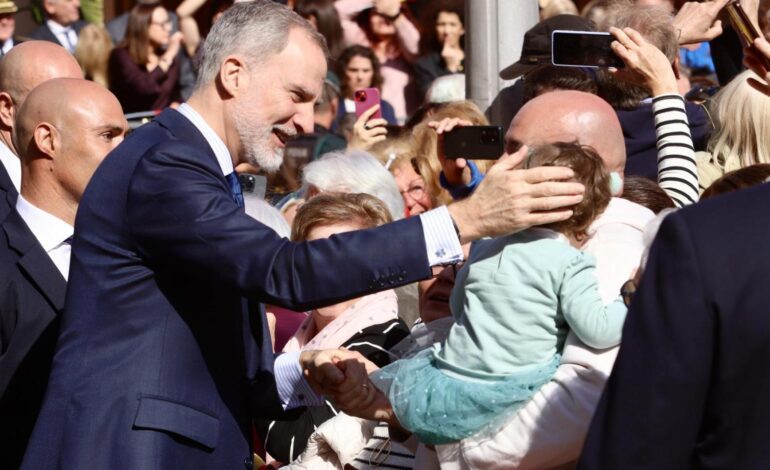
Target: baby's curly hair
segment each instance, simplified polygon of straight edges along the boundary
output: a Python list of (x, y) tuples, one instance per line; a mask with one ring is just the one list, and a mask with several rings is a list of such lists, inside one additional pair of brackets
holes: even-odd
[(571, 234), (579, 241), (583, 241), (587, 236), (587, 231), (592, 222), (605, 210), (611, 200), (610, 178), (609, 173), (600, 157), (593, 148), (576, 143), (557, 143), (538, 146), (531, 149), (525, 164), (528, 169), (541, 166), (562, 166), (571, 168), (575, 174), (574, 181), (581, 183), (585, 186), (584, 200), (572, 207), (573, 215), (567, 220), (546, 225), (544, 227), (566, 234)]

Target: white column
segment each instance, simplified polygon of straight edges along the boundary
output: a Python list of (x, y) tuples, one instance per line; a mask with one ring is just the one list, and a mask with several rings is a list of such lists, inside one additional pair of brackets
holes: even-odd
[[(467, 30), (465, 43), (466, 57), (466, 96), (483, 110), (487, 110), (493, 102), (500, 90), (515, 83), (499, 79), (499, 71), (516, 61), (520, 56), (524, 33), (538, 22), (538, 0), (466, 0), (466, 16)], [(501, 114), (499, 109), (489, 109), (487, 113), (493, 123), (499, 123)]]

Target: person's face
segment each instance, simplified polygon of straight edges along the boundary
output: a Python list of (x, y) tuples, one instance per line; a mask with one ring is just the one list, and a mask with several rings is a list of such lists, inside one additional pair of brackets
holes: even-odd
[(426, 186), (425, 180), (414, 169), (410, 163), (406, 163), (393, 170), (393, 174), (400, 192), (404, 201), (407, 216), (413, 216), (427, 211), (433, 208)]
[(436, 32), (438, 41), (442, 44), (447, 44), (451, 46), (459, 46), (460, 42), (460, 38), (464, 35), (465, 31), (459, 16), (455, 13), (449, 12), (440, 12), (436, 21)]
[(153, 10), (148, 27), (148, 38), (151, 45), (155, 48), (159, 48), (167, 45), (169, 42), (172, 25), (169, 15), (166, 9), (162, 7), (158, 7)]
[(348, 87), (351, 91), (371, 87), (374, 73), (372, 62), (367, 58), (360, 56), (354, 56), (349, 62), (345, 70), (346, 79), (349, 85)]
[(419, 302), (419, 308), (420, 316), (424, 323), (429, 323), (437, 319), (451, 315), (450, 305), (449, 302), (452, 289), (455, 283), (456, 271), (461, 268), (461, 264), (446, 267), (434, 278), (418, 282)]
[(4, 42), (13, 36), (15, 28), (15, 21), (13, 13), (5, 13), (0, 15), (0, 42)]
[(45, 3), (45, 9), (49, 16), (56, 22), (64, 26), (68, 26), (79, 20), (79, 14), (80, 0), (47, 0)]
[(68, 115), (60, 133), (61, 143), (61, 153), (57, 155), (55, 169), (58, 174), (57, 178), (67, 190), (79, 200), (88, 182), (98, 166), (110, 151), (123, 141), (128, 128), (122, 109), (116, 98), (106, 91), (83, 101), (82, 105), (76, 108)]
[(376, 13), (372, 13), (370, 17), (370, 28), (375, 37), (382, 39), (394, 36), (396, 33), (396, 29), (392, 21)]
[(246, 72), (248, 79), (247, 89), (232, 100), (232, 122), (240, 143), (240, 161), (254, 164), (266, 172), (274, 172), (280, 167), (286, 142), (297, 134), (312, 132), (314, 121), (314, 103), (321, 91), (326, 71), (326, 60), (320, 48), (300, 30), (290, 32), (287, 47), (280, 53), (272, 56), (253, 70)]

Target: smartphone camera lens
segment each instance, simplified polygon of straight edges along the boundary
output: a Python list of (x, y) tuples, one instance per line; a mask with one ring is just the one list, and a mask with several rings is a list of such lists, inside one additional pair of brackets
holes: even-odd
[(367, 98), (367, 96), (366, 91), (360, 90), (359, 90), (355, 92), (354, 97), (356, 101), (361, 102), (365, 102)]
[(494, 129), (485, 129), (481, 131), (480, 139), (480, 143), (485, 144), (493, 144), (497, 143), (498, 138), (497, 133)]

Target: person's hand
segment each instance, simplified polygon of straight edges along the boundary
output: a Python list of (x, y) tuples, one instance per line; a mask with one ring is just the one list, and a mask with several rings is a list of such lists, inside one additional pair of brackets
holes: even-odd
[(358, 118), (353, 127), (353, 135), (349, 144), (350, 147), (362, 150), (368, 150), (377, 143), (383, 141), (387, 138), (387, 130), (385, 126), (388, 124), (386, 120), (381, 118), (371, 118), (381, 107), (377, 104), (368, 109)]
[(462, 158), (454, 159), (447, 159), (444, 152), (444, 143), (443, 145), (444, 134), (452, 130), (456, 127), (471, 126), (473, 125), (470, 121), (457, 118), (446, 118), (440, 121), (432, 121), (428, 123), (429, 127), (434, 129), (438, 135), (437, 144), (437, 155), (447, 182), (452, 186), (467, 185), (470, 181), (471, 175), (470, 170), (467, 165), (467, 160)]
[(445, 63), (448, 70), (454, 73), (461, 71), (462, 67), (462, 63), (465, 57), (464, 50), (457, 45), (450, 45), (450, 41), (448, 39), (444, 44), (441, 52), (441, 56)]
[(749, 85), (770, 97), (770, 44), (765, 38), (761, 37), (754, 40), (752, 47), (744, 48), (744, 58), (743, 63), (750, 69), (760, 77), (763, 81), (758, 80), (752, 77), (748, 78)]
[(373, 5), (376, 12), (383, 16), (390, 18), (394, 18), (400, 13), (401, 9), (401, 0), (373, 0)]
[(459, 229), (462, 244), (487, 236), (495, 236), (513, 233), (537, 225), (547, 224), (566, 220), (573, 214), (569, 207), (579, 203), (583, 198), (584, 187), (581, 183), (563, 181), (571, 178), (575, 175), (571, 169), (563, 167), (540, 167), (529, 169), (517, 169), (527, 155), (527, 147), (524, 146), (515, 153), (501, 157), (489, 171), (484, 179), (471, 197), (450, 205), (448, 209)]
[(267, 311), (266, 313), (266, 317), (270, 334), (271, 343), (275, 349), (275, 336), (276, 326), (277, 320), (275, 315), (271, 312)]
[(610, 31), (616, 40), (612, 42), (611, 46), (613, 50), (623, 61), (626, 65), (626, 69), (619, 69), (615, 70), (615, 76), (624, 80), (644, 86), (650, 90), (652, 96), (658, 96), (669, 93), (678, 93), (677, 81), (670, 61), (659, 49), (644, 39), (641, 34), (631, 28), (622, 29), (611, 27)]
[(731, 0), (712, 0), (703, 2), (687, 2), (680, 8), (673, 20), (673, 26), (678, 35), (678, 41), (680, 45), (693, 44), (712, 40), (722, 34), (722, 21), (716, 18), (722, 9)]
[(370, 362), (357, 352), (342, 349), (334, 350), (310, 351), (303, 351), (300, 356), (300, 363), (307, 381), (315, 391), (330, 398), (336, 403), (343, 403), (352, 409), (365, 408), (370, 405), (374, 398), (375, 389), (368, 379), (368, 370), (372, 367)]
[(159, 64), (162, 66), (166, 65), (164, 68), (166, 71), (170, 65), (176, 57), (179, 51), (182, 44), (184, 38), (181, 32), (178, 31), (170, 37), (168, 45), (165, 51), (161, 57)]

